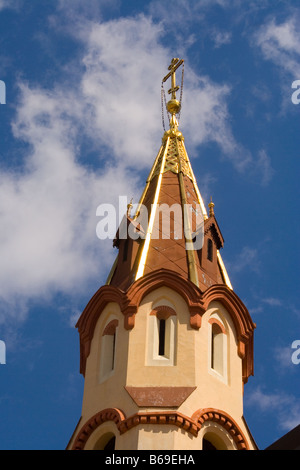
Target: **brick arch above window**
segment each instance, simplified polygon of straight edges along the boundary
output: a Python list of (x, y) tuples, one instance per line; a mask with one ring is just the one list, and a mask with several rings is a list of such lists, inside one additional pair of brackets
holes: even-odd
[(197, 411), (192, 415), (191, 419), (197, 423), (201, 427), (206, 422), (210, 421), (218, 423), (222, 427), (230, 434), (237, 447), (238, 450), (249, 450), (249, 445), (243, 433), (237, 423), (233, 419), (230, 415), (223, 411), (217, 409), (211, 408), (207, 408), (205, 409), (201, 409)]
[(243, 362), (243, 382), (247, 382), (249, 375), (253, 375), (253, 333), (255, 326), (246, 307), (236, 294), (225, 285), (220, 284), (214, 285), (203, 292), (189, 280), (182, 277), (177, 273), (165, 269), (161, 269), (143, 276), (132, 284), (125, 293), (114, 286), (108, 285), (102, 286), (94, 295), (84, 310), (76, 325), (80, 335), (80, 372), (85, 375), (86, 360), (90, 352), (91, 343), (96, 324), (105, 306), (110, 302), (117, 303), (124, 317), (124, 329), (129, 330), (134, 328), (136, 314), (143, 298), (152, 291), (161, 287), (168, 287), (176, 291), (186, 301), (190, 314), (190, 326), (196, 330), (200, 329), (202, 317), (212, 301), (220, 301), (231, 316), (237, 333), (238, 353)]
[(118, 328), (118, 323), (119, 323), (117, 319), (113, 319), (115, 320), (110, 321), (105, 327), (103, 331), (102, 336), (109, 335), (114, 335), (116, 331), (117, 326)]
[(157, 306), (151, 311), (150, 315), (155, 315), (158, 319), (159, 320), (166, 320), (171, 316), (176, 316), (176, 313), (174, 309), (168, 306)]
[(88, 439), (95, 430), (103, 423), (107, 421), (114, 421), (120, 434), (124, 434), (135, 426), (149, 424), (153, 426), (158, 425), (174, 425), (196, 437), (197, 437), (200, 430), (203, 424), (210, 421), (218, 423), (222, 427), (230, 434), (237, 447), (238, 450), (249, 450), (249, 445), (246, 438), (237, 423), (225, 412), (217, 409), (211, 408), (202, 409), (198, 410), (190, 417), (176, 411), (140, 411), (128, 417), (119, 409), (115, 408), (109, 408), (101, 411), (93, 416), (80, 428), (72, 446), (72, 450), (83, 450)]
[(214, 325), (218, 325), (218, 326), (222, 332), (222, 333), (226, 334), (226, 331), (224, 325), (217, 319), (213, 317), (209, 319), (208, 323), (212, 324), (210, 325), (216, 324)]

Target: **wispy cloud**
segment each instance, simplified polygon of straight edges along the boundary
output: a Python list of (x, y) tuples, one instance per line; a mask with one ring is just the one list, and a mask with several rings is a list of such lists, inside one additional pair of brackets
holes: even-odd
[(274, 176), (275, 172), (272, 166), (270, 157), (265, 150), (260, 150), (258, 154), (258, 158), (257, 162), (256, 169), (259, 172), (262, 186), (267, 186), (270, 182)]
[(264, 298), (263, 297), (262, 302), (270, 306), (274, 307), (278, 307), (282, 306), (282, 300), (278, 298), (272, 297), (267, 297), (269, 298)]
[(222, 31), (214, 29), (211, 34), (212, 40), (214, 41), (215, 45), (216, 48), (220, 48), (222, 46), (230, 43), (232, 39), (232, 33), (229, 31)]
[(0, 11), (6, 9), (15, 9), (19, 8), (20, 4), (21, 4), (22, 0), (0, 0)]
[(263, 54), (266, 59), (272, 61), (284, 71), (293, 77), (298, 78), (300, 75), (300, 34), (298, 26), (299, 22), (299, 13), (294, 16), (287, 18), (284, 22), (278, 23), (273, 19), (262, 25), (255, 35), (255, 42), (260, 47)]
[(26, 300), (50, 295), (56, 291), (72, 292), (75, 286), (77, 291), (94, 275), (103, 275), (108, 268), (107, 263), (113, 260), (109, 255), (104, 258), (100, 256), (99, 241), (96, 236), (96, 207), (110, 196), (110, 201), (117, 204), (117, 195), (135, 192), (137, 187), (137, 178), (120, 165), (102, 162), (102, 170), (94, 171), (78, 161), (78, 147), (80, 143), (77, 137), (82, 129), (81, 123), (86, 121), (84, 102), (79, 101), (77, 90), (68, 93), (67, 89), (58, 88), (53, 90), (33, 89), (23, 84), (21, 88), (21, 100), (13, 126), (15, 137), (29, 144), (31, 149), (27, 155), (22, 168), (15, 172), (3, 170), (0, 176), (0, 211), (1, 215), (0, 252), (1, 265), (0, 270), (0, 284), (1, 318), (8, 317), (15, 322), (15, 315), (21, 322), (26, 312)]
[[(8, 304), (12, 306), (11, 313), (18, 310), (15, 304), (16, 300), (22, 305), (20, 320), (25, 314), (23, 300), (51, 294), (59, 289), (69, 293), (77, 285), (83, 285), (96, 271), (101, 277), (106, 271), (114, 256), (102, 258), (100, 252), (107, 249), (108, 244), (99, 245), (95, 232), (96, 224), (96, 208), (102, 201), (118, 205), (117, 195), (128, 195), (138, 199), (143, 185), (138, 176), (139, 170), (149, 170), (160, 144), (163, 131), (161, 122), (160, 93), (161, 80), (172, 56), (170, 50), (162, 44), (165, 32), (162, 22), (154, 22), (149, 16), (141, 15), (110, 21), (93, 21), (92, 11), (98, 12), (97, 2), (92, 2), (89, 9), (82, 11), (79, 2), (74, 3), (71, 14), (68, 0), (60, 0), (56, 21), (52, 18), (51, 26), (55, 29), (63, 18), (70, 26), (65, 30), (81, 42), (81, 66), (74, 72), (73, 63), (65, 64), (63, 79), (58, 76), (53, 87), (48, 89), (24, 83), (20, 84), (20, 99), (13, 124), (14, 136), (29, 149), (20, 168), (14, 172), (3, 169), (0, 179), (0, 206), (2, 230), (0, 236), (0, 296), (6, 313)], [(180, 126), (186, 138), (188, 152), (192, 158), (199, 146), (205, 143), (215, 143), (237, 171), (241, 172), (258, 163), (265, 185), (270, 181), (272, 170), (269, 156), (262, 150), (256, 163), (249, 152), (237, 142), (230, 124), (228, 105), (231, 90), (228, 85), (214, 82), (208, 76), (196, 76), (191, 64), (186, 63), (182, 113)], [(247, 266), (258, 269), (257, 250), (245, 246), (232, 268), (237, 274)], [(91, 149), (99, 148), (92, 167), (86, 154), (91, 150), (84, 145), (88, 140)], [(186, 8), (195, 8), (191, 2), (183, 2)], [(227, 2), (216, 2), (225, 7)], [(223, 40), (228, 41), (230, 36), (223, 36)]]
[(300, 404), (298, 398), (294, 395), (279, 391), (275, 391), (272, 393), (268, 393), (262, 390), (259, 386), (250, 396), (246, 397), (247, 405), (251, 407), (255, 407), (256, 411), (266, 415), (270, 412), (277, 417), (279, 427), (283, 430), (287, 431), (292, 429), (300, 423)]
[[(2, 319), (16, 315), (20, 321), (26, 316), (26, 300), (50, 295), (56, 291), (71, 292), (75, 286), (83, 286), (93, 276), (106, 274), (114, 256), (100, 256), (109, 246), (102, 242), (101, 247), (96, 236), (96, 208), (102, 202), (110, 202), (118, 206), (118, 195), (129, 195), (138, 200), (143, 185), (136, 174), (142, 169), (149, 169), (158, 150), (162, 134), (160, 102), (160, 88), (162, 76), (170, 61), (170, 51), (161, 45), (163, 30), (160, 24), (154, 24), (151, 19), (141, 16), (100, 23), (83, 20), (80, 35), (82, 43), (82, 67), (75, 72), (71, 66), (69, 77), (67, 63), (62, 80), (58, 78), (51, 89), (20, 84), (20, 99), (12, 126), (15, 139), (26, 144), (28, 151), (21, 166), (15, 171), (3, 169), (0, 178), (0, 211), (1, 215), (0, 254), (0, 298), (2, 302)], [(184, 98), (188, 112), (184, 117), (184, 125), (189, 135), (190, 147), (209, 141), (216, 142), (230, 159), (237, 146), (227, 120), (226, 97), (229, 91), (226, 87), (213, 83), (206, 77), (196, 77), (189, 67)], [(100, 149), (93, 168), (84, 154), (90, 150), (82, 143), (88, 140), (92, 149)], [(243, 161), (238, 158), (232, 161), (236, 167), (243, 165)]]
[(274, 361), (275, 359), (277, 366), (278, 364), (277, 370), (279, 370), (283, 373), (290, 371), (295, 372), (297, 372), (295, 364), (293, 364), (292, 360), (292, 356), (293, 350), (290, 345), (286, 346), (280, 346), (274, 348), (273, 350), (274, 356)]
[(254, 271), (258, 272), (260, 267), (258, 256), (258, 251), (256, 248), (252, 248), (248, 246), (245, 246), (236, 257), (230, 264), (230, 272), (237, 273), (242, 272), (246, 267)]
[(3, 8), (4, 9), (10, 6), (12, 2), (10, 1), (12, 0), (0, 0), (0, 12)]

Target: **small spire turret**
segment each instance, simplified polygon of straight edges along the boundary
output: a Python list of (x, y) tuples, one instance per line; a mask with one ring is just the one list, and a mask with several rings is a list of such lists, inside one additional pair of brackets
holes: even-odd
[(212, 198), (211, 196), (211, 200), (209, 204), (208, 203), (209, 211), (209, 215), (210, 217), (214, 216), (214, 208), (215, 204), (212, 202)]

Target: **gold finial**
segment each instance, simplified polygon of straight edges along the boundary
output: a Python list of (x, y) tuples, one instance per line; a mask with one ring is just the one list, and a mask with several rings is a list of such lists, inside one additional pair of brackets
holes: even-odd
[(132, 204), (133, 198), (131, 198), (130, 202), (127, 206), (127, 216), (130, 217), (131, 215), (131, 210), (133, 206)]
[(163, 78), (163, 84), (167, 79), (171, 77), (171, 87), (168, 91), (169, 94), (171, 94), (171, 99), (167, 104), (167, 110), (173, 115), (178, 114), (180, 110), (181, 106), (180, 100), (179, 102), (176, 97), (176, 93), (179, 89), (180, 87), (176, 85), (176, 77), (175, 73), (179, 66), (183, 64), (184, 60), (183, 59), (179, 60), (178, 58), (173, 58), (169, 67), (167, 68), (171, 71)]
[(210, 218), (212, 216), (214, 216), (214, 208), (215, 204), (212, 202), (212, 198), (211, 196), (211, 200), (209, 204), (208, 203), (209, 210), (209, 214)]

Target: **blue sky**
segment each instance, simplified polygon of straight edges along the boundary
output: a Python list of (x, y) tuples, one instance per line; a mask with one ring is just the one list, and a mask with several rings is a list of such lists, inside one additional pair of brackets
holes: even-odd
[(292, 342), (300, 340), (299, 271), (299, 190), (300, 106), (292, 103), (292, 83), (300, 78), (300, 9), (296, 1), (252, 0), (182, 0), (167, 1), (99, 0), (56, 0), (46, 1), (0, 0), (0, 79), (6, 84), (6, 104), (0, 106), (0, 339), (6, 343), (6, 364), (0, 365), (0, 449), (64, 449), (80, 417), (84, 379), (79, 375), (79, 342), (74, 323), (92, 295), (105, 281), (115, 255), (110, 239), (101, 241), (96, 237), (96, 208), (103, 202), (117, 204), (119, 195), (138, 200), (144, 186), (146, 177), (159, 148), (163, 131), (161, 118), (160, 85), (172, 57), (185, 58), (185, 76), (180, 127), (199, 187), (206, 204), (213, 196), (216, 216), (225, 240), (222, 256), (235, 291), (245, 303), (257, 327), (255, 333), (255, 374), (245, 387), (244, 406), (246, 420), (259, 447), (263, 449), (300, 422), (299, 377), (300, 365), (292, 362)]

